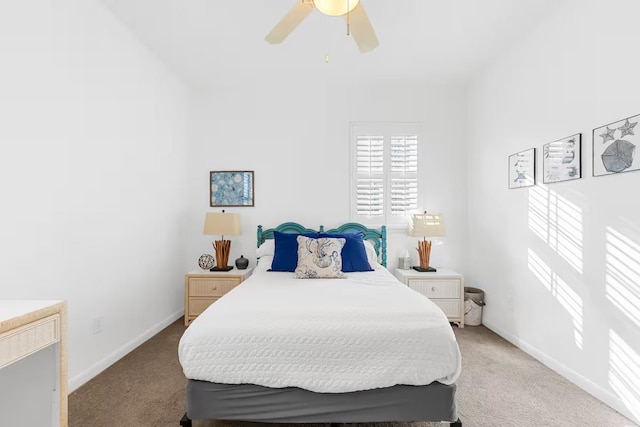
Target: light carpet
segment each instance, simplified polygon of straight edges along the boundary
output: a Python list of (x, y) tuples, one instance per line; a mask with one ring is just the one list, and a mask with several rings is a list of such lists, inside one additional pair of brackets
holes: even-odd
[[(637, 425), (514, 346), (483, 326), (468, 327), (462, 329), (454, 328), (462, 354), (462, 373), (458, 381), (457, 399), (459, 415), (464, 427), (557, 427), (565, 426), (596, 427), (628, 427)], [(184, 411), (184, 391), (186, 382), (177, 358), (177, 345), (185, 328), (181, 319), (171, 325), (70, 395), (69, 400), (69, 427), (148, 427), (178, 426)], [(194, 427), (223, 427), (264, 426), (258, 423), (194, 421)], [(379, 423), (358, 425), (367, 427), (443, 427), (441, 423)]]

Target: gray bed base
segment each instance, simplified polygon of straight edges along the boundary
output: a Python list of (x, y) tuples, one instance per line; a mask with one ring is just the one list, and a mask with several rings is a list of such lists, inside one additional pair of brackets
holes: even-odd
[(272, 388), (248, 384), (237, 385), (213, 383), (204, 381), (188, 380), (186, 391), (186, 412), (179, 425), (185, 427), (192, 427), (192, 420), (231, 420), (270, 423), (332, 423), (395, 422), (426, 421), (449, 421), (453, 427), (463, 427), (457, 415), (455, 400), (456, 384), (446, 385), (435, 382), (427, 386), (409, 386), (401, 385), (385, 388), (346, 393), (318, 393), (298, 388)]

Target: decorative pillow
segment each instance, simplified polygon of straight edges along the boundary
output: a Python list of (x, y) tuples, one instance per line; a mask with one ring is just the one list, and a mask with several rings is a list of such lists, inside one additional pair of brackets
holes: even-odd
[(298, 248), (298, 264), (295, 270), (296, 277), (300, 279), (329, 278), (343, 278), (341, 252), (346, 242), (346, 238), (311, 238), (303, 236), (297, 236)]
[(378, 257), (374, 244), (367, 240), (364, 241), (365, 250), (367, 255), (367, 259), (369, 263), (372, 267), (377, 265), (379, 264), (378, 259)]
[(368, 260), (362, 233), (354, 233), (334, 234), (320, 233), (319, 237), (341, 238), (345, 238), (346, 242), (342, 250), (342, 272), (353, 272), (374, 271)]
[(308, 234), (288, 233), (284, 233), (276, 231), (274, 233), (275, 248), (274, 251), (274, 257), (270, 271), (279, 271), (294, 272), (298, 262), (298, 244), (296, 238), (301, 235), (307, 237), (317, 238), (319, 234), (315, 233)]
[(265, 256), (272, 256), (274, 255), (275, 247), (275, 243), (274, 239), (269, 239), (265, 241), (257, 248), (256, 252), (256, 256), (259, 258)]

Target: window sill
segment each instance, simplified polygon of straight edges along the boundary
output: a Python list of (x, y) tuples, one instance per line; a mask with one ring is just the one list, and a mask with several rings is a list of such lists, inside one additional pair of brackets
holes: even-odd
[(366, 223), (355, 220), (354, 222), (362, 224), (366, 227), (374, 229), (378, 229), (385, 225), (386, 227), (387, 233), (396, 234), (400, 234), (407, 233), (408, 228), (408, 224), (386, 224)]

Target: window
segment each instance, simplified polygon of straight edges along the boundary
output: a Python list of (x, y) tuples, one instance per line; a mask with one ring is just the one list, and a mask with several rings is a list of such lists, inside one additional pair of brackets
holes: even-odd
[(352, 149), (351, 174), (352, 197), (351, 208), (352, 220), (367, 224), (405, 224), (407, 215), (417, 209), (419, 194), (418, 188), (419, 150), (419, 126), (406, 124), (368, 125), (353, 124), (351, 128), (351, 145)]

